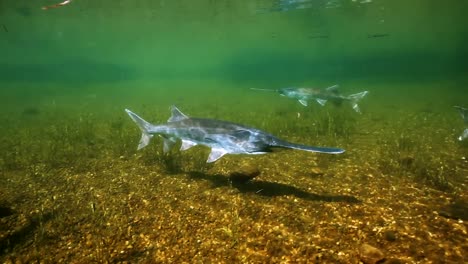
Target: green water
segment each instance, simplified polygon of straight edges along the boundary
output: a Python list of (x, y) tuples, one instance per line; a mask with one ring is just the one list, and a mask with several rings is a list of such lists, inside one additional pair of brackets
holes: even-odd
[[(95, 1), (75, 0), (63, 7), (46, 10), (40, 8), (55, 1), (0, 1), (0, 123), (0, 260), (6, 263), (43, 261), (52, 262), (211, 263), (314, 263), (356, 263), (364, 260), (359, 245), (369, 244), (384, 251), (388, 260), (424, 263), (439, 260), (441, 255), (454, 264), (466, 261), (466, 213), (468, 209), (468, 144), (457, 139), (466, 127), (454, 105), (468, 107), (468, 29), (465, 24), (468, 4), (463, 1), (358, 1), (345, 0), (308, 2), (311, 8), (278, 11), (280, 1), (213, 0)], [(226, 155), (214, 164), (205, 164), (209, 149), (199, 146), (181, 153), (177, 147), (168, 154), (162, 153), (162, 142), (156, 137), (145, 150), (136, 151), (140, 132), (123, 110), (128, 107), (152, 123), (163, 123), (170, 117), (170, 105), (177, 105), (186, 115), (231, 121), (260, 129), (292, 142), (316, 146), (340, 147), (347, 151), (340, 156), (286, 150), (262, 155)], [(308, 107), (276, 93), (254, 91), (249, 88), (276, 89), (284, 87), (327, 87), (339, 83), (341, 93), (347, 95), (367, 90), (369, 94), (359, 104), (363, 114), (355, 113), (349, 104), (322, 106), (311, 100)], [(246, 174), (253, 167), (260, 175), (246, 184), (235, 183), (234, 174)]]

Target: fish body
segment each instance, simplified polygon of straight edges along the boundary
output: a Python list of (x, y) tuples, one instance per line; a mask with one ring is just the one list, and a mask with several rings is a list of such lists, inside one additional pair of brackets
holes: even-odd
[(459, 137), (458, 139), (459, 141), (463, 141), (464, 139), (468, 138), (468, 129), (467, 127)]
[(315, 147), (287, 142), (261, 130), (230, 122), (212, 119), (198, 118), (191, 118), (182, 113), (177, 107), (172, 106), (171, 109), (172, 114), (167, 123), (159, 125), (154, 125), (146, 121), (128, 109), (124, 109), (130, 117), (138, 126), (142, 132), (142, 135), (138, 146), (138, 150), (147, 146), (154, 135), (160, 135), (163, 139), (163, 148), (164, 152), (168, 152), (178, 139), (182, 141), (181, 150), (186, 150), (197, 145), (203, 145), (212, 149), (206, 162), (214, 162), (226, 154), (263, 154), (270, 151), (273, 147), (296, 149), (312, 152), (316, 152), (332, 154), (339, 154), (344, 152), (344, 149), (335, 148)]
[(339, 85), (334, 85), (325, 89), (309, 88), (299, 88), (293, 87), (285, 88), (281, 88), (277, 90), (260, 89), (252, 88), (252, 89), (256, 90), (277, 91), (281, 95), (290, 98), (298, 100), (302, 105), (307, 106), (309, 100), (314, 100), (318, 103), (323, 106), (329, 101), (333, 102), (334, 104), (339, 105), (343, 102), (347, 101), (350, 102), (352, 107), (356, 112), (361, 113), (358, 102), (368, 94), (368, 91), (364, 91), (359, 93), (353, 94), (346, 96), (339, 93), (338, 89)]
[(273, 5), (268, 8), (261, 8), (257, 10), (257, 13), (283, 12), (293, 11), (294, 10), (308, 9), (315, 8), (313, 9), (332, 8), (336, 8), (341, 6), (340, 0), (277, 0), (279, 1), (274, 1)]
[[(465, 125), (468, 125), (468, 108), (466, 108), (458, 106), (454, 106), (459, 112), (461, 116), (464, 121)], [(466, 128), (463, 133), (458, 137), (459, 141), (461, 141), (467, 138), (468, 138), (468, 128)]]

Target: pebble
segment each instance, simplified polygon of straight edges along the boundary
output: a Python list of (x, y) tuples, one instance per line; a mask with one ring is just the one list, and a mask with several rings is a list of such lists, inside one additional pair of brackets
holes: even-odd
[(380, 262), (381, 261), (385, 259), (384, 255), (381, 250), (378, 249), (368, 244), (364, 244), (360, 247), (359, 251), (360, 259), (364, 264), (375, 264)]
[(388, 230), (384, 232), (384, 236), (386, 240), (392, 242), (396, 240), (397, 239), (397, 235), (395, 231), (389, 230)]
[(230, 172), (229, 178), (233, 181), (240, 183), (244, 183), (254, 178), (260, 174), (260, 171), (257, 166), (253, 165), (241, 165), (241, 167), (237, 170), (231, 173)]

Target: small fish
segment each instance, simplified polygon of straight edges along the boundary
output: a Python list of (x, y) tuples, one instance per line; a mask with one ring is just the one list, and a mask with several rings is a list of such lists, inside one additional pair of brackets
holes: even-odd
[(295, 10), (311, 8), (313, 6), (312, 3), (314, 1), (310, 0), (280, 0), (280, 1), (278, 5), (279, 9), (278, 11), (284, 11)]
[(320, 9), (321, 8), (335, 8), (341, 5), (338, 0), (323, 1), (311, 0), (279, 0), (269, 8), (261, 8), (257, 9), (257, 13), (283, 12), (287, 12), (289, 11), (307, 9), (316, 8)]
[(2, 24), (4, 31), (8, 33), (9, 32), (7, 28), (4, 24)]
[(376, 34), (368, 34), (368, 36), (366, 37), (371, 38), (379, 38), (388, 37), (391, 35), (387, 33), (378, 33)]
[(16, 13), (24, 17), (31, 17), (33, 14), (32, 9), (28, 7), (19, 7), (14, 9), (14, 11), (16, 11)]
[(181, 151), (186, 150), (197, 145), (203, 145), (212, 149), (207, 160), (208, 163), (215, 162), (226, 154), (263, 154), (272, 150), (270, 148), (288, 148), (320, 153), (337, 154), (344, 153), (343, 149), (336, 148), (316, 147), (292, 143), (280, 139), (270, 134), (257, 129), (225, 121), (211, 119), (197, 118), (191, 118), (182, 113), (177, 107), (172, 106), (171, 109), (172, 114), (167, 123), (159, 125), (154, 125), (146, 121), (128, 109), (124, 109), (130, 117), (138, 126), (142, 132), (142, 135), (137, 149), (140, 150), (149, 144), (150, 140), (154, 135), (158, 135), (163, 138), (163, 151), (167, 153), (179, 138), (182, 142)]
[(323, 106), (328, 102), (326, 101), (331, 101), (338, 105), (345, 101), (349, 101), (356, 112), (361, 113), (358, 102), (368, 94), (368, 91), (364, 91), (359, 93), (353, 94), (346, 96), (339, 94), (338, 89), (339, 85), (334, 85), (325, 89), (307, 88), (281, 88), (276, 90), (270, 89), (266, 89), (250, 88), (254, 90), (271, 91), (278, 92), (280, 95), (288, 97), (293, 99), (297, 99), (302, 105), (307, 106), (308, 104), (308, 100), (314, 100), (318, 103)]
[(307, 37), (310, 39), (327, 39), (330, 37), (327, 35), (311, 35)]
[(72, 2), (74, 0), (65, 0), (65, 1), (55, 4), (47, 6), (43, 6), (42, 8), (43, 10), (47, 10), (52, 8), (56, 8), (67, 5), (68, 4)]
[[(468, 108), (466, 108), (458, 106), (454, 106), (454, 108), (458, 109), (459, 113), (461, 114), (462, 118), (464, 121), (465, 125), (468, 125)], [(467, 138), (468, 138), (468, 128), (466, 128), (462, 134), (463, 135), (459, 136), (458, 140), (461, 141)]]

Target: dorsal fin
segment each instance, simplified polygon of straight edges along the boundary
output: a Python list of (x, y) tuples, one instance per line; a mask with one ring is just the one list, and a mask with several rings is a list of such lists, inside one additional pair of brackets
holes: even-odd
[(468, 108), (466, 108), (458, 106), (453, 106), (456, 108), (457, 108), (462, 117), (466, 124), (467, 122), (468, 124)]
[(171, 116), (168, 120), (168, 122), (175, 122), (179, 121), (190, 118), (184, 114), (175, 106), (171, 106)]
[(338, 93), (339, 84), (338, 86), (337, 84), (326, 88), (326, 91), (333, 93)]

